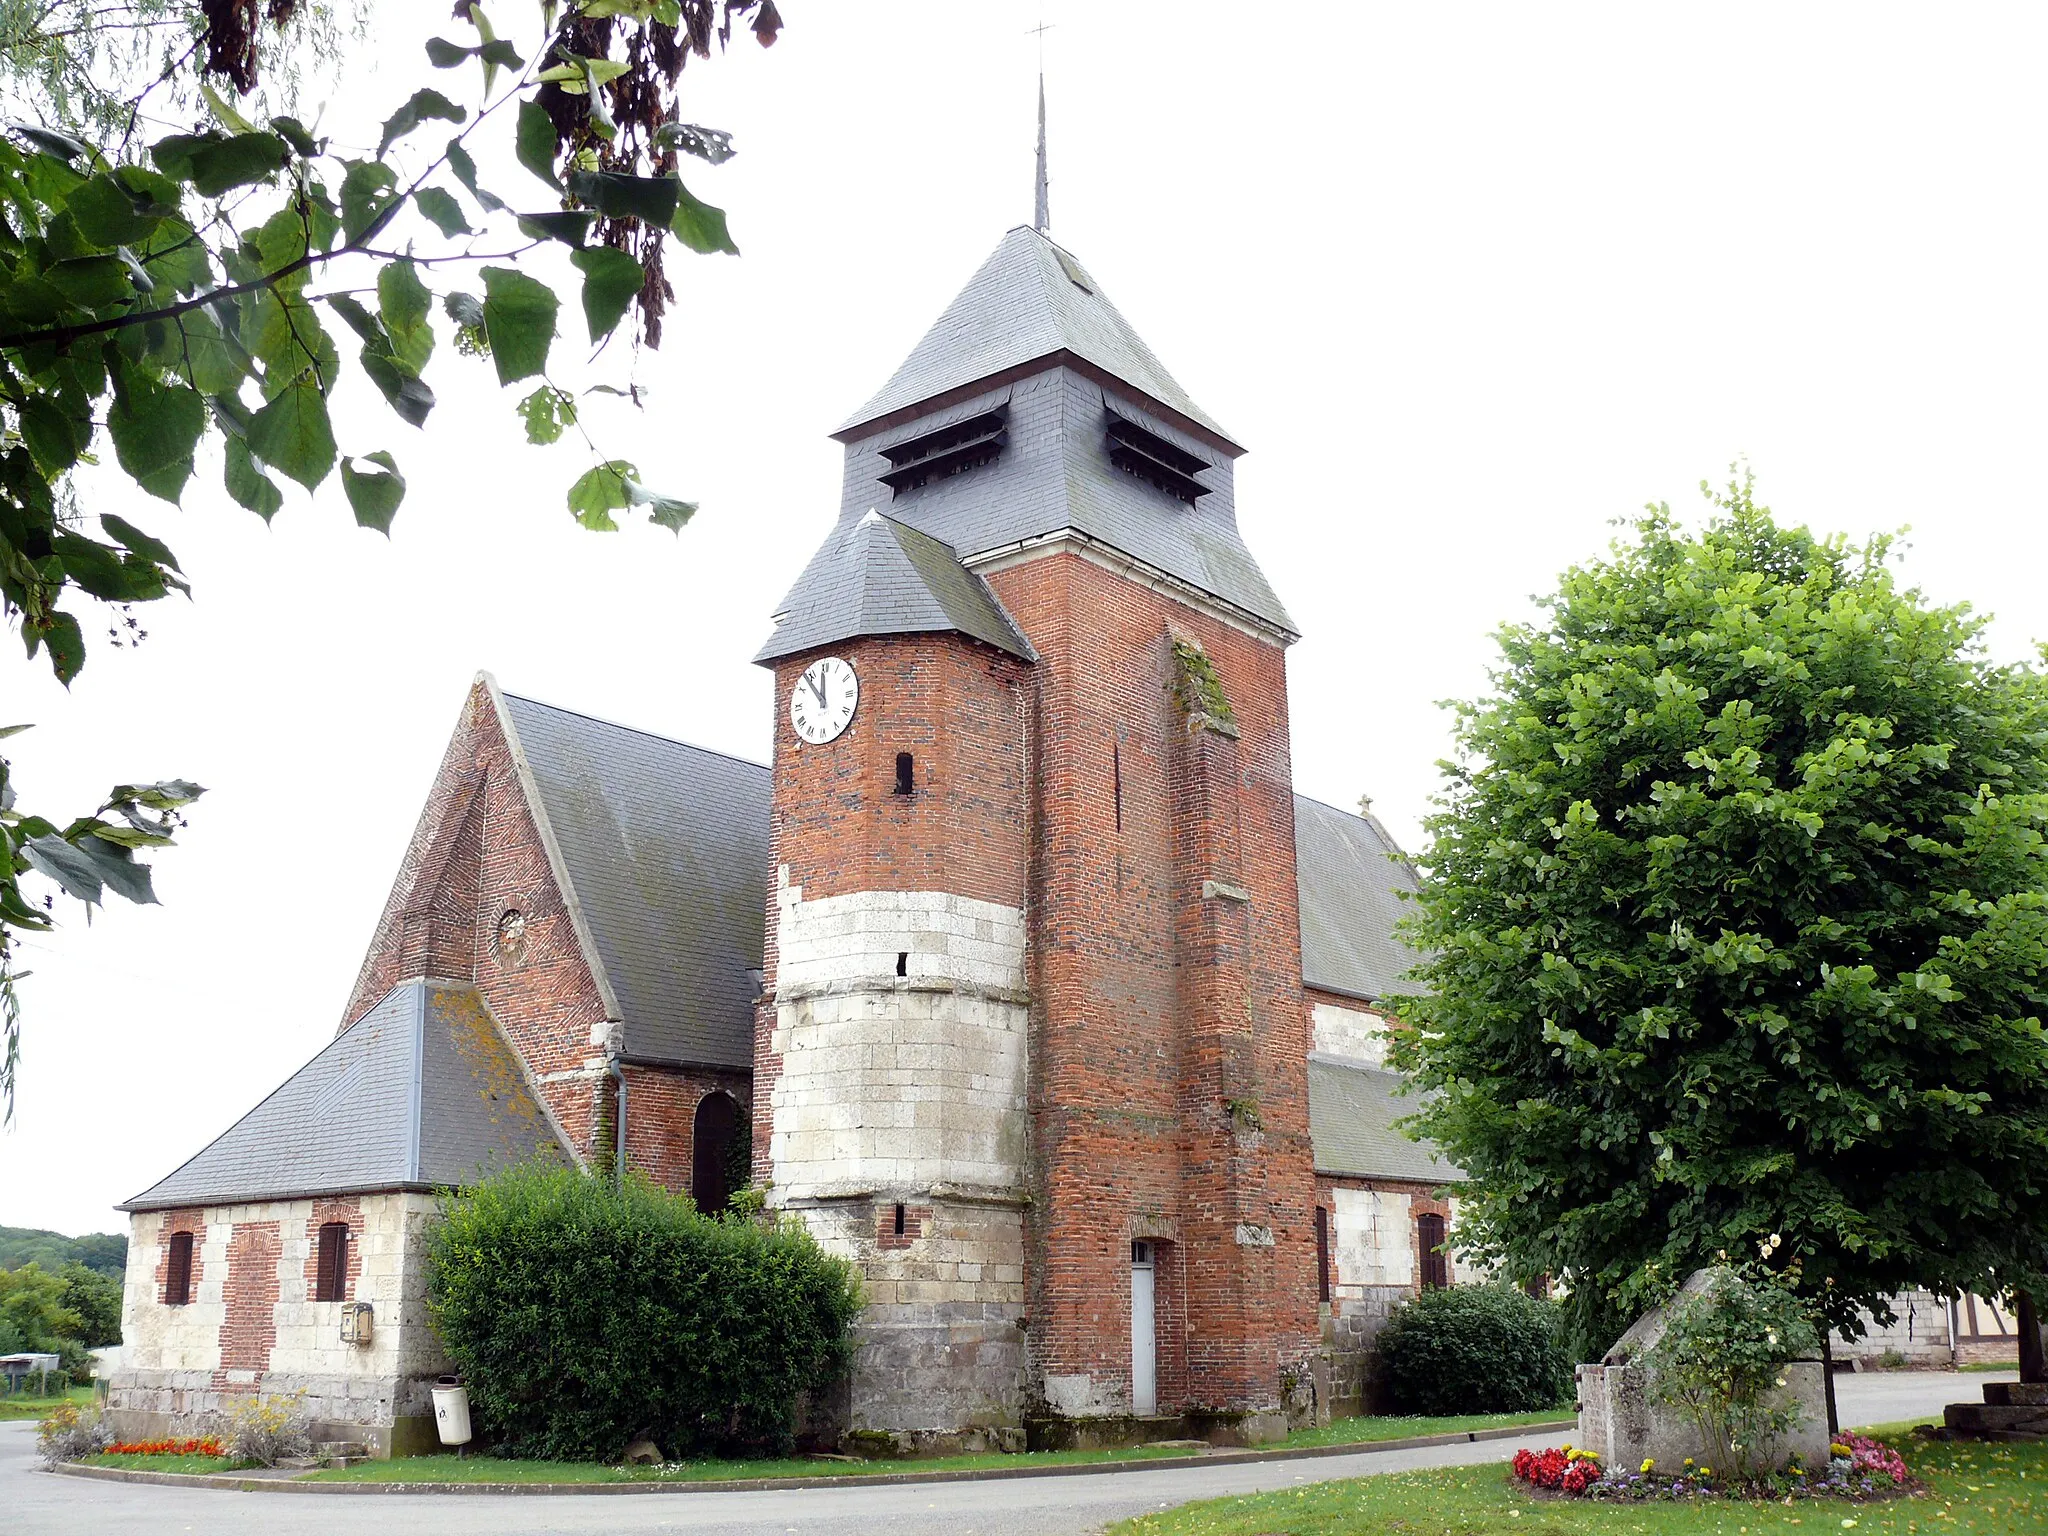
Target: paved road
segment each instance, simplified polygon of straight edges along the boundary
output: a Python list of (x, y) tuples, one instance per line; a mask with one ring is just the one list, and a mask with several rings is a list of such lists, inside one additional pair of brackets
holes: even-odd
[[(677, 1530), (703, 1536), (1059, 1536), (1096, 1531), (1110, 1521), (1194, 1499), (1278, 1489), (1326, 1479), (1506, 1459), (1520, 1441), (1504, 1440), (1418, 1450), (1228, 1466), (1185, 1465), (1144, 1472), (1017, 1480), (807, 1490), (599, 1497), (467, 1496), (316, 1496), (177, 1489), (59, 1477), (36, 1469), (31, 1424), (0, 1423), (0, 1515), (8, 1531), (53, 1536), (154, 1536), (187, 1532), (224, 1536), (375, 1531), (380, 1536), (508, 1536)], [(1845, 1424), (1886, 1422), (1936, 1412), (1944, 1402), (1975, 1396), (1986, 1375), (1900, 1374), (1840, 1378), (1839, 1402)]]

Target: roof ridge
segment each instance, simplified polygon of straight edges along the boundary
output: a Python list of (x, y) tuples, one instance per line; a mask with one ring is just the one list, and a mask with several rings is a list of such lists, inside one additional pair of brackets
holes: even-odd
[(772, 766), (737, 754), (709, 747), (615, 720), (534, 697), (501, 690), (501, 697), (581, 719), (709, 756), (720, 757), (765, 772), (772, 772)]

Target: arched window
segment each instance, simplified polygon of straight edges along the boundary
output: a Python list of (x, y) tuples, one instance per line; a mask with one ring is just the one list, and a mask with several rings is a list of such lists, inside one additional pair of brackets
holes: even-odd
[(171, 1233), (168, 1245), (164, 1299), (166, 1305), (179, 1306), (188, 1304), (191, 1299), (191, 1277), (194, 1243), (194, 1234), (188, 1230)]
[(694, 1117), (692, 1195), (700, 1211), (711, 1216), (725, 1211), (737, 1182), (732, 1168), (734, 1145), (742, 1116), (736, 1100), (722, 1092), (712, 1092), (700, 1100)]
[(1445, 1288), (1449, 1285), (1449, 1262), (1443, 1246), (1446, 1238), (1445, 1219), (1436, 1213), (1424, 1213), (1417, 1217), (1417, 1235), (1420, 1254), (1421, 1283), (1423, 1290)]
[(346, 1299), (348, 1246), (350, 1233), (347, 1222), (328, 1222), (318, 1229), (316, 1280), (313, 1301), (341, 1301)]

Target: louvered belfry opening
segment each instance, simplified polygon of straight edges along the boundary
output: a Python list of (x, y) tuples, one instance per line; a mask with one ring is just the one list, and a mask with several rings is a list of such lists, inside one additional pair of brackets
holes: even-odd
[(1211, 489), (1195, 477), (1209, 467), (1208, 462), (1111, 410), (1107, 416), (1106, 445), (1111, 462), (1118, 469), (1148, 483), (1177, 500), (1191, 505)]
[(181, 1306), (191, 1301), (191, 1275), (195, 1235), (188, 1231), (179, 1231), (171, 1235), (168, 1246), (164, 1300), (166, 1305)]
[(998, 408), (880, 449), (892, 467), (877, 477), (899, 495), (933, 481), (963, 473), (998, 459), (1006, 440), (1007, 408)]
[(319, 1227), (317, 1239), (317, 1261), (314, 1300), (320, 1302), (346, 1300), (348, 1247), (350, 1232), (347, 1222), (328, 1222)]
[(1417, 1236), (1421, 1257), (1420, 1264), (1422, 1289), (1445, 1289), (1449, 1284), (1448, 1257), (1443, 1250), (1446, 1232), (1444, 1217), (1434, 1213), (1424, 1213), (1417, 1218)]

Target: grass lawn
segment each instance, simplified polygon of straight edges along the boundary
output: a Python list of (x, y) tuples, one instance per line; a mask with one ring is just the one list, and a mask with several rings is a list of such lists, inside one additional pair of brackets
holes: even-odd
[(103, 1454), (84, 1459), (85, 1465), (196, 1475), (237, 1472), (253, 1464), (228, 1458), (199, 1455), (137, 1454)]
[(1576, 1421), (1576, 1410), (1569, 1404), (1555, 1409), (1514, 1414), (1435, 1417), (1411, 1416), (1354, 1417), (1334, 1420), (1327, 1426), (1291, 1432), (1284, 1444), (1289, 1450), (1331, 1445), (1361, 1443), (1543, 1423)]
[[(800, 1459), (737, 1461), (705, 1459), (664, 1468), (618, 1467), (592, 1463), (506, 1460), (484, 1455), (460, 1458), (448, 1454), (366, 1462), (347, 1469), (323, 1470), (311, 1475), (322, 1481), (527, 1482), (705, 1481), (731, 1479), (810, 1477), (897, 1471), (938, 1472), (1093, 1464), (1190, 1456), (1201, 1452), (1173, 1448), (1141, 1447), (1135, 1449), (1008, 1454), (996, 1453), (854, 1464)], [(1284, 1446), (1294, 1449), (1467, 1431), (1571, 1418), (1569, 1408), (1543, 1413), (1492, 1416), (1351, 1418), (1290, 1435)]]
[(1822, 1500), (1775, 1503), (1620, 1504), (1532, 1499), (1509, 1482), (1506, 1467), (1497, 1464), (1381, 1475), (1256, 1496), (1206, 1501), (1112, 1525), (1107, 1536), (1846, 1536), (2037, 1536), (2048, 1528), (2048, 1445), (1938, 1444), (1899, 1439), (1908, 1466), (1933, 1490), (1929, 1495), (1861, 1505)]
[(43, 1418), (59, 1405), (68, 1401), (76, 1404), (82, 1408), (90, 1405), (94, 1397), (94, 1389), (88, 1385), (69, 1388), (64, 1393), (43, 1397), (25, 1394), (18, 1396), (0, 1396), (0, 1421)]

